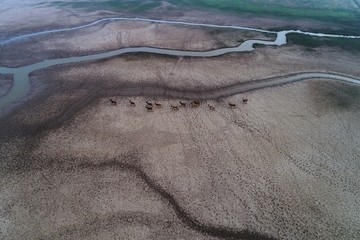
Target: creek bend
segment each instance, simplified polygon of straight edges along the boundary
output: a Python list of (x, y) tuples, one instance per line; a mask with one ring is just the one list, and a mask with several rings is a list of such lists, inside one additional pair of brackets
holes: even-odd
[[(76, 27), (45, 31), (19, 36), (0, 42), (0, 46), (13, 41), (20, 41), (25, 38), (52, 33), (78, 30), (84, 28), (92, 26), (101, 22), (120, 21), (142, 21), (158, 23), (208, 27), (238, 29), (255, 31), (269, 33), (276, 33), (278, 37), (273, 41), (258, 40), (254, 39), (245, 41), (237, 47), (224, 48), (206, 51), (188, 51), (148, 47), (131, 47), (100, 53), (83, 56), (47, 60), (26, 66), (14, 68), (0, 67), (0, 74), (13, 74), (13, 84), (9, 92), (0, 99), (0, 109), (5, 108), (25, 96), (30, 91), (30, 85), (29, 74), (34, 71), (57, 65), (99, 60), (121, 55), (128, 53), (149, 53), (166, 55), (170, 56), (199, 57), (214, 57), (230, 53), (254, 51), (254, 44), (276, 46), (287, 44), (287, 39), (286, 35), (289, 33), (295, 33), (321, 37), (350, 38), (360, 38), (360, 36), (350, 36), (316, 33), (304, 32), (297, 30), (289, 30), (276, 32), (259, 29), (234, 26), (224, 26), (211, 24), (207, 24), (183, 22), (137, 18), (106, 18), (81, 26)], [(299, 73), (296, 78), (290, 77), (279, 77), (276, 81), (272, 80), (272, 85), (284, 84), (289, 82), (312, 78), (316, 75), (315, 77), (320, 77), (349, 82), (355, 84), (360, 84), (360, 80), (355, 78), (347, 77), (329, 73)], [(270, 83), (264, 80), (249, 82), (247, 87), (248, 91), (259, 88), (260, 83), (261, 87), (265, 87), (264, 82)], [(230, 90), (229, 86), (223, 88), (227, 92), (231, 92), (236, 95), (236, 85), (233, 85), (234, 90)], [(230, 95), (221, 93), (220, 95)]]

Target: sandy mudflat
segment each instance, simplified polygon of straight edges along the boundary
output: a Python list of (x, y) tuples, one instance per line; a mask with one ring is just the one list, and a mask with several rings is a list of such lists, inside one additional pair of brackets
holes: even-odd
[(0, 17), (1, 20), (0, 25), (0, 39), (6, 39), (10, 37), (20, 35), (26, 33), (34, 32), (51, 29), (58, 29), (67, 26), (78, 26), (98, 19), (103, 17), (112, 16), (116, 14), (102, 11), (74, 11), (71, 9), (60, 8), (43, 5), (35, 5), (44, 1), (38, 0), (19, 1), (7, 0), (0, 3), (1, 14)]
[[(200, 238), (191, 222), (178, 220), (177, 209), (179, 205), (183, 212), (200, 223), (215, 228), (224, 227), (234, 232), (246, 229), (277, 238), (306, 239), (322, 238), (355, 239), (360, 236), (357, 230), (360, 226), (359, 211), (359, 151), (360, 132), (358, 127), (360, 95), (360, 88), (352, 85), (312, 80), (261, 90), (214, 101), (206, 101), (196, 108), (185, 107), (176, 112), (170, 109), (170, 104), (177, 105), (177, 100), (135, 97), (136, 107), (131, 107), (126, 98), (112, 97), (119, 103), (112, 107), (107, 97), (88, 105), (65, 125), (41, 134), (20, 146), (28, 146), (27, 150), (13, 158), (13, 162), (4, 167), (1, 174), (4, 229), (8, 237), (16, 239), (25, 234), (30, 238), (55, 237), (86, 239), (96, 235), (105, 237), (111, 235), (148, 239), (161, 237), (180, 238)], [(145, 109), (145, 100), (160, 101), (164, 106), (149, 112)], [(229, 102), (237, 103), (238, 107), (231, 109), (227, 106)], [(12, 155), (16, 148), (6, 148), (7, 154)], [(240, 104), (243, 97), (249, 98), (248, 104)], [(209, 111), (207, 104), (213, 105), (216, 111)], [(176, 202), (169, 201), (164, 192), (170, 195)]]
[(86, 98), (85, 105), (101, 96), (113, 96), (125, 86), (134, 86), (159, 85), (169, 88), (186, 89), (191, 90), (196, 89), (219, 88), (236, 83), (301, 72), (317, 71), (332, 72), (353, 76), (359, 78), (360, 74), (359, 66), (359, 55), (330, 48), (320, 48), (316, 51), (306, 51), (302, 48), (297, 46), (285, 46), (278, 48), (271, 47), (259, 49), (251, 53), (231, 54), (213, 58), (187, 58), (167, 57), (148, 54), (142, 54), (128, 55), (113, 59), (71, 65), (57, 66), (48, 69), (35, 72), (31, 75), (31, 81), (33, 85), (32, 92), (41, 87), (42, 95), (32, 101), (28, 101), (24, 107), (16, 114), (7, 116), (13, 126), (25, 124), (42, 124), (48, 121), (50, 125), (57, 121), (58, 117), (66, 112), (71, 112), (75, 109), (81, 109)]
[(236, 83), (279, 76), (299, 72), (306, 72), (317, 71), (341, 73), (357, 77), (360, 76), (360, 62), (359, 55), (331, 48), (320, 48), (314, 51), (307, 51), (303, 48), (298, 46), (283, 46), (281, 47), (269, 47), (257, 49), (253, 52), (228, 54), (220, 57), (206, 58), (169, 57), (150, 54), (130, 54), (109, 59), (70, 65), (58, 66), (45, 71), (36, 72), (32, 75), (48, 82), (54, 82), (58, 81), (73, 84), (84, 82), (98, 83), (104, 88), (109, 87), (116, 88), (126, 83), (139, 84), (161, 84), (170, 87), (189, 89), (219, 87)]
[(81, 30), (37, 36), (21, 40), (8, 43), (1, 48), (0, 65), (13, 67), (23, 65), (39, 62), (45, 59), (63, 58), (68, 57), (94, 54), (100, 52), (105, 52), (122, 48), (143, 46), (183, 50), (204, 51), (227, 47), (234, 47), (249, 39), (275, 40), (277, 34), (266, 34), (252, 31), (242, 30), (217, 29), (202, 27), (195, 27), (161, 24), (144, 22), (124, 21), (114, 21), (100, 24)]
[[(281, 239), (290, 238), (310, 239), (317, 238), (344, 239), (357, 238), (360, 221), (358, 217), (359, 151), (357, 146), (360, 136), (358, 125), (359, 116), (360, 90), (357, 86), (333, 82), (310, 80), (204, 102), (197, 108), (186, 107), (176, 111), (170, 110), (170, 105), (178, 105), (179, 99), (132, 97), (137, 107), (129, 107), (128, 98), (116, 96), (123, 86), (140, 86), (151, 84), (182, 89), (192, 89), (224, 86), (253, 79), (304, 71), (336, 71), (359, 77), (356, 54), (347, 53), (337, 54), (337, 61), (331, 61), (338, 52), (324, 47), (312, 53), (293, 45), (279, 48), (263, 48), (253, 53), (227, 55), (210, 59), (180, 58), (137, 54), (84, 64), (56, 67), (32, 73), (31, 80), (44, 90), (15, 111), (2, 119), (0, 151), (5, 160), (1, 162), (4, 222), (2, 228), (8, 238), (19, 239), (25, 233), (30, 239), (49, 238), (87, 239), (93, 236), (115, 235), (125, 238), (205, 238), (230, 236), (268, 236)], [(145, 108), (145, 100), (160, 101), (164, 106), (148, 113)], [(111, 107), (109, 98), (115, 99), (119, 105)], [(243, 97), (250, 99), (248, 105), (240, 104)], [(229, 109), (228, 102), (237, 103), (237, 108)], [(209, 111), (208, 104), (215, 106), (215, 111)]]

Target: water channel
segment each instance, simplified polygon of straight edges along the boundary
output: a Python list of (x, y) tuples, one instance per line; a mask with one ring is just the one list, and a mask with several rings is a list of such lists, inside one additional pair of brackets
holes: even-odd
[[(81, 26), (54, 30), (50, 30), (18, 36), (0, 42), (0, 45), (4, 45), (14, 41), (20, 41), (27, 38), (42, 35), (60, 32), (73, 31), (96, 25), (102, 22), (119, 21), (143, 21), (157, 23), (172, 24), (194, 26), (248, 30), (269, 33), (276, 33), (277, 37), (274, 41), (256, 40), (248, 40), (236, 47), (227, 48), (205, 51), (189, 51), (166, 49), (150, 47), (132, 47), (120, 49), (102, 53), (93, 54), (85, 56), (46, 60), (30, 65), (21, 67), (13, 68), (0, 67), (0, 74), (13, 74), (13, 85), (8, 94), (0, 98), (0, 109), (5, 107), (25, 96), (30, 89), (29, 74), (34, 71), (62, 64), (75, 63), (98, 60), (117, 56), (128, 53), (152, 53), (173, 56), (202, 57), (214, 57), (229, 53), (254, 51), (254, 44), (279, 46), (287, 43), (286, 35), (290, 33), (296, 33), (322, 37), (351, 38), (360, 38), (360, 36), (349, 36), (304, 32), (296, 30), (289, 30), (276, 32), (259, 29), (234, 26), (226, 26), (210, 24), (194, 23), (174, 21), (158, 20), (139, 18), (106, 18)], [(360, 84), (360, 80), (343, 76), (336, 77), (332, 74), (328, 74), (331, 79), (350, 82), (356, 84)], [(303, 75), (299, 78), (304, 79)]]

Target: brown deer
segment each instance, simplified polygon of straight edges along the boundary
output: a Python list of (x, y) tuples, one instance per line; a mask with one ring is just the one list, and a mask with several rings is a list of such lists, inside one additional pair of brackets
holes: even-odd
[(210, 111), (211, 109), (212, 111), (215, 110), (215, 107), (211, 105), (208, 105)]
[(135, 102), (131, 100), (129, 100), (129, 102), (131, 106), (135, 106)]
[(151, 105), (146, 105), (146, 109), (149, 111), (152, 111), (153, 110), (153, 106)]
[(153, 106), (153, 104), (151, 102), (147, 101), (146, 100), (147, 105)]
[(111, 99), (110, 98), (111, 105), (117, 105), (117, 102), (115, 100)]
[(194, 99), (191, 103), (191, 106), (194, 107), (198, 107), (200, 104), (200, 102), (195, 100)]
[(171, 109), (177, 111), (179, 110), (179, 107), (177, 106), (171, 105)]
[(155, 105), (158, 107), (162, 107), (162, 104), (157, 102), (155, 102)]
[(247, 104), (248, 100), (247, 98), (242, 98), (242, 102), (243, 104)]
[(181, 101), (179, 101), (179, 102), (181, 106), (182, 107), (186, 107), (186, 103), (185, 103)]
[(236, 104), (232, 103), (229, 103), (229, 107), (234, 108), (236, 107)]

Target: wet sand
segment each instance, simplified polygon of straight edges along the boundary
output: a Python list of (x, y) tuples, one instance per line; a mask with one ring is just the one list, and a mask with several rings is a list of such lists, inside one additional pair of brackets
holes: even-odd
[[(163, 94), (146, 97), (144, 91), (130, 98), (136, 102), (136, 107), (130, 106), (128, 99), (120, 96), (124, 87), (155, 86), (165, 89), (182, 89), (184, 94), (192, 89), (218, 89), (234, 82), (245, 82), (253, 76), (274, 75), (299, 69), (336, 69), (358, 76), (357, 68), (347, 63), (356, 56), (349, 53), (339, 54), (336, 63), (329, 60), (333, 51), (323, 49), (321, 57), (313, 52), (304, 53), (301, 48), (288, 46), (284, 48), (264, 49), (253, 54), (233, 55), (207, 59), (177, 58), (149, 55), (130, 55), (103, 61), (45, 69), (32, 74), (31, 81), (40, 84), (43, 90), (28, 101), (1, 119), (0, 152), (4, 159), (1, 163), (1, 178), (6, 225), (7, 236), (18, 240), (24, 233), (30, 238), (68, 238), (87, 239), (95, 235), (143, 238), (187, 238), (235, 237), (303, 238), (357, 238), (358, 221), (357, 184), (359, 130), (357, 126), (360, 98), (360, 87), (322, 79), (317, 81), (313, 79), (226, 97), (203, 101), (198, 108), (187, 107), (174, 111), (169, 106), (179, 104), (179, 100), (190, 103), (184, 95), (167, 98)], [(145, 109), (145, 100), (162, 102), (162, 107), (150, 112)], [(220, 66), (224, 70), (233, 69), (234, 78), (218, 70)], [(278, 54), (271, 66), (267, 62), (276, 50)], [(252, 62), (257, 70), (254, 74), (246, 66)], [(117, 101), (116, 107), (110, 104), (109, 97)], [(237, 103), (236, 107), (231, 109), (227, 103)], [(247, 104), (242, 104), (242, 98), (250, 99)], [(210, 110), (208, 105), (214, 106), (215, 110)], [(206, 77), (200, 78), (207, 71)]]
[[(263, 239), (260, 235), (277, 238), (332, 238), (339, 235), (341, 239), (358, 238), (357, 230), (360, 223), (358, 217), (358, 162), (360, 133), (357, 124), (359, 118), (360, 88), (341, 83), (310, 80), (215, 100), (202, 101), (200, 107), (192, 108), (188, 106), (177, 111), (171, 110), (170, 105), (179, 105), (177, 99), (133, 97), (136, 107), (129, 106), (128, 98), (110, 96), (119, 104), (112, 106), (108, 98), (97, 99), (72, 112), (73, 116), (48, 129), (45, 124), (37, 125), (32, 135), (18, 135), (6, 140), (2, 138), (2, 155), (13, 156), (2, 164), (3, 206), (7, 206), (7, 236), (15, 239), (25, 234), (30, 238), (42, 238), (57, 237), (85, 239), (98, 235), (115, 234), (121, 236), (152, 238), (165, 237), (176, 238), (191, 237), (209, 239), (213, 236), (239, 238), (245, 234), (251, 237)], [(162, 102), (162, 107), (149, 112), (145, 109), (145, 100)], [(31, 128), (36, 113), (32, 118), (27, 117), (21, 121)], [(46, 109), (46, 105), (53, 106), (54, 98), (42, 103), (41, 109)], [(78, 96), (65, 95), (75, 104)], [(237, 108), (229, 108), (228, 102), (237, 103)], [(243, 97), (250, 99), (247, 104), (240, 103)], [(215, 107), (214, 111), (209, 110), (208, 104)], [(31, 221), (30, 216), (42, 216)], [(111, 229), (105, 228), (104, 220)]]
[(220, 88), (254, 80), (273, 78), (284, 75), (305, 72), (333, 72), (342, 75), (348, 75), (357, 78), (360, 74), (358, 54), (354, 53), (344, 52), (338, 49), (322, 47), (312, 51), (308, 51), (304, 48), (297, 46), (290, 46), (260, 48), (250, 53), (235, 53), (217, 57), (207, 58), (201, 58), (178, 57), (139, 53), (135, 54), (128, 54), (113, 58), (69, 65), (57, 66), (32, 75), (38, 76), (42, 79), (50, 78), (59, 81), (73, 82), (94, 81), (103, 86), (116, 88), (125, 84), (163, 85), (169, 88), (174, 88), (191, 90), (199, 88), (203, 89)]

